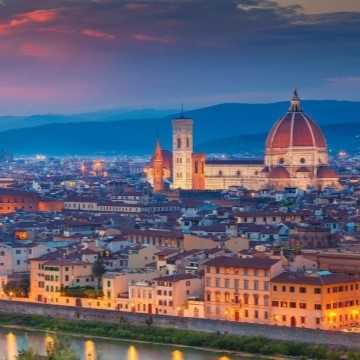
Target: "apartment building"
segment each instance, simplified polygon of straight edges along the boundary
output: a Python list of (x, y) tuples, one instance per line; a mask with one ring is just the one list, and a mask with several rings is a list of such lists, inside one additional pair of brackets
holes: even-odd
[(205, 314), (206, 318), (225, 320), (250, 322), (267, 324), (270, 320), (270, 282), (271, 278), (278, 275), (283, 271), (282, 266), (282, 261), (278, 259), (260, 258), (239, 258), (235, 257), (219, 256), (204, 263), (205, 269), (205, 297), (204, 301), (205, 309)]
[(271, 324), (276, 325), (328, 330), (339, 330), (359, 325), (360, 300), (359, 296), (360, 286), (360, 279), (341, 274), (334, 274), (327, 271), (313, 271), (309, 270), (302, 272), (285, 272), (275, 277), (271, 280), (271, 305), (272, 311)]

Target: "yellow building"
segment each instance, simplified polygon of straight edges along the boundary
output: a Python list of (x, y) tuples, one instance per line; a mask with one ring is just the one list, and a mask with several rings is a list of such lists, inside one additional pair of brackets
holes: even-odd
[(348, 328), (352, 326), (359, 326), (360, 296), (360, 280), (346, 275), (338, 274), (333, 274), (327, 271), (307, 271), (303, 272), (285, 272), (277, 276), (271, 280), (271, 304), (272, 312), (271, 323), (275, 325), (299, 327), (328, 330), (340, 330)]
[(51, 260), (37, 259), (32, 259), (30, 267), (30, 294), (29, 298), (33, 301), (36, 301), (48, 303), (59, 303), (61, 288), (74, 287), (81, 287), (90, 286), (94, 287), (97, 283), (97, 281), (92, 274), (92, 263), (81, 261), (62, 259)]
[(276, 276), (282, 272), (282, 261), (278, 259), (242, 258), (219, 256), (204, 263), (205, 267), (205, 317), (214, 319), (249, 322), (266, 324), (270, 322), (270, 281), (272, 277)]

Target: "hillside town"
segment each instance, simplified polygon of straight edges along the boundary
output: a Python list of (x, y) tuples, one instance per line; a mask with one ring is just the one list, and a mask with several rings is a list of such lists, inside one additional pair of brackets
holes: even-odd
[(170, 316), (206, 318), (228, 321), (330, 330), (358, 331), (360, 324), (360, 189), (359, 158), (341, 154), (333, 159), (333, 167), (339, 170), (339, 187), (309, 188), (305, 190), (295, 188), (249, 190), (240, 186), (232, 186), (225, 190), (168, 190), (154, 192), (143, 171), (149, 160), (142, 158), (107, 159), (53, 158), (41, 157), (4, 161), (1, 168), (0, 187), (0, 296), (2, 300), (87, 308)]

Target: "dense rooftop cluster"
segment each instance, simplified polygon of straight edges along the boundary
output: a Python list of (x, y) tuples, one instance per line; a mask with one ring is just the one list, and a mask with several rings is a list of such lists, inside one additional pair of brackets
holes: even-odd
[(338, 330), (359, 326), (360, 296), (360, 179), (353, 170), (356, 159), (339, 165), (345, 168), (341, 190), (331, 188), (300, 190), (296, 188), (275, 189), (249, 190), (242, 187), (231, 187), (227, 190), (199, 191), (185, 190), (154, 193), (142, 174), (143, 162), (132, 159), (108, 159), (102, 160), (54, 158), (7, 161), (2, 166), (0, 181), (0, 257), (1, 297), (10, 301), (18, 300), (67, 306), (78, 306), (155, 314), (200, 317), (231, 321), (242, 321), (266, 324)]

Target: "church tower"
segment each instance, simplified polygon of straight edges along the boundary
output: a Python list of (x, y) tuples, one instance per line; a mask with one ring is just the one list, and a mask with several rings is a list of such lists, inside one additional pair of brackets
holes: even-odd
[(186, 118), (182, 115), (179, 118), (173, 119), (172, 123), (173, 127), (173, 186), (176, 190), (177, 188), (186, 189), (192, 189), (193, 184), (192, 181), (192, 171), (193, 173), (192, 164), (193, 142), (193, 120)]
[(153, 188), (154, 192), (159, 192), (163, 191), (163, 163), (164, 163), (163, 159), (162, 150), (161, 150), (159, 138), (157, 138), (153, 160)]

